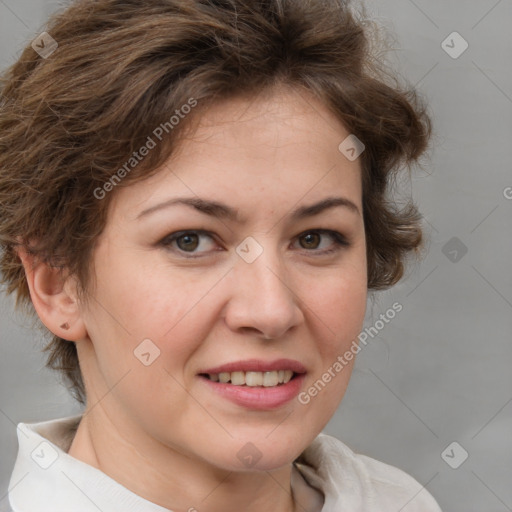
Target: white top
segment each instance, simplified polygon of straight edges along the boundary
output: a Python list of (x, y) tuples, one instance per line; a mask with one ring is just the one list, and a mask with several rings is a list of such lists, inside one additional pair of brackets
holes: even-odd
[[(67, 454), (80, 420), (80, 415), (32, 424), (18, 423), (18, 433), (19, 451), (9, 485), (9, 499), (13, 512), (171, 512), (166, 509), (137, 495), (98, 469)], [(401, 470), (363, 455), (355, 453), (343, 443), (334, 437), (321, 432), (294, 462), (291, 483), (293, 495), (303, 511), (316, 512), (442, 512), (433, 497), (413, 478)]]

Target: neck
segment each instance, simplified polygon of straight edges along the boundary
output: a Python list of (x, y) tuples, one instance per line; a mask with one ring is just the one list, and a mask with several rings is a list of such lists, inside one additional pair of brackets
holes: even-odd
[(305, 508), (295, 499), (291, 488), (292, 464), (270, 471), (253, 471), (235, 472), (216, 467), (181, 452), (179, 448), (165, 445), (141, 433), (127, 422), (120, 422), (122, 429), (113, 424), (100, 404), (89, 414), (86, 410), (69, 450), (68, 454), (98, 469), (134, 493), (147, 500), (170, 510), (221, 512), (270, 512), (307, 512)]

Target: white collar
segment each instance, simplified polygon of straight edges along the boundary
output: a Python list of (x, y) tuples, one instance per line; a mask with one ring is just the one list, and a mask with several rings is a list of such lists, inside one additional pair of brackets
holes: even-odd
[[(137, 495), (114, 480), (101, 471), (67, 454), (82, 415), (69, 417), (31, 424), (18, 423), (19, 451), (9, 485), (9, 499), (14, 512), (71, 512), (140, 512), (171, 512), (166, 509)], [(321, 432), (294, 462), (291, 485), (294, 496), (307, 512), (408, 512), (442, 512), (433, 497), (413, 478), (399, 469), (353, 451), (338, 439)]]
[[(18, 423), (19, 452), (9, 486), (9, 499), (14, 511), (45, 512), (69, 512), (71, 503), (73, 512), (171, 512), (164, 508), (137, 495), (98, 469), (67, 454), (82, 416), (78, 415), (36, 423)], [(323, 497), (314, 489), (310, 488), (295, 466), (292, 472), (291, 486), (295, 497), (307, 512), (321, 512)]]

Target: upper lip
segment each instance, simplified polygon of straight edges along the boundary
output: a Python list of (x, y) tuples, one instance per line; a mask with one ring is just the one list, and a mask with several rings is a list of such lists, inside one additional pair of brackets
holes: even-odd
[(256, 359), (248, 359), (250, 360), (236, 361), (199, 371), (198, 374), (217, 374), (225, 372), (230, 373), (240, 371), (246, 372), (248, 371), (263, 372), (285, 370), (290, 370), (296, 373), (307, 373), (305, 368), (299, 361), (288, 359), (280, 359), (272, 361), (267, 361)]

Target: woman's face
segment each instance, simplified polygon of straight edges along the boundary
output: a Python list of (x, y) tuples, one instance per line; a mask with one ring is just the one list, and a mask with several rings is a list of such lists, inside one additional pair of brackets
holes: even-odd
[[(366, 306), (367, 279), (360, 160), (350, 161), (337, 148), (350, 134), (320, 102), (283, 89), (266, 98), (232, 100), (215, 106), (202, 117), (198, 130), (154, 177), (116, 190), (106, 226), (94, 254), (96, 284), (89, 306), (81, 311), (88, 335), (77, 344), (91, 407), (97, 402), (122, 434), (140, 448), (156, 442), (184, 456), (229, 470), (278, 468), (292, 461), (317, 435), (333, 415), (347, 388), (353, 360), (340, 371), (333, 371), (336, 361), (347, 351), (361, 330)], [(244, 367), (244, 360), (261, 360), (264, 368), (280, 359), (293, 360), (306, 372), (284, 386), (255, 387), (216, 383), (199, 374), (233, 362), (233, 370)], [(341, 198), (337, 205), (298, 212), (333, 198)], [(316, 395), (307, 390), (319, 381)], [(289, 363), (277, 363), (277, 368), (288, 369)], [(272, 385), (275, 375), (269, 374), (266, 383)], [(197, 207), (176, 200), (196, 201)], [(222, 206), (205, 207), (210, 201)], [(338, 236), (349, 245), (337, 243)]]

